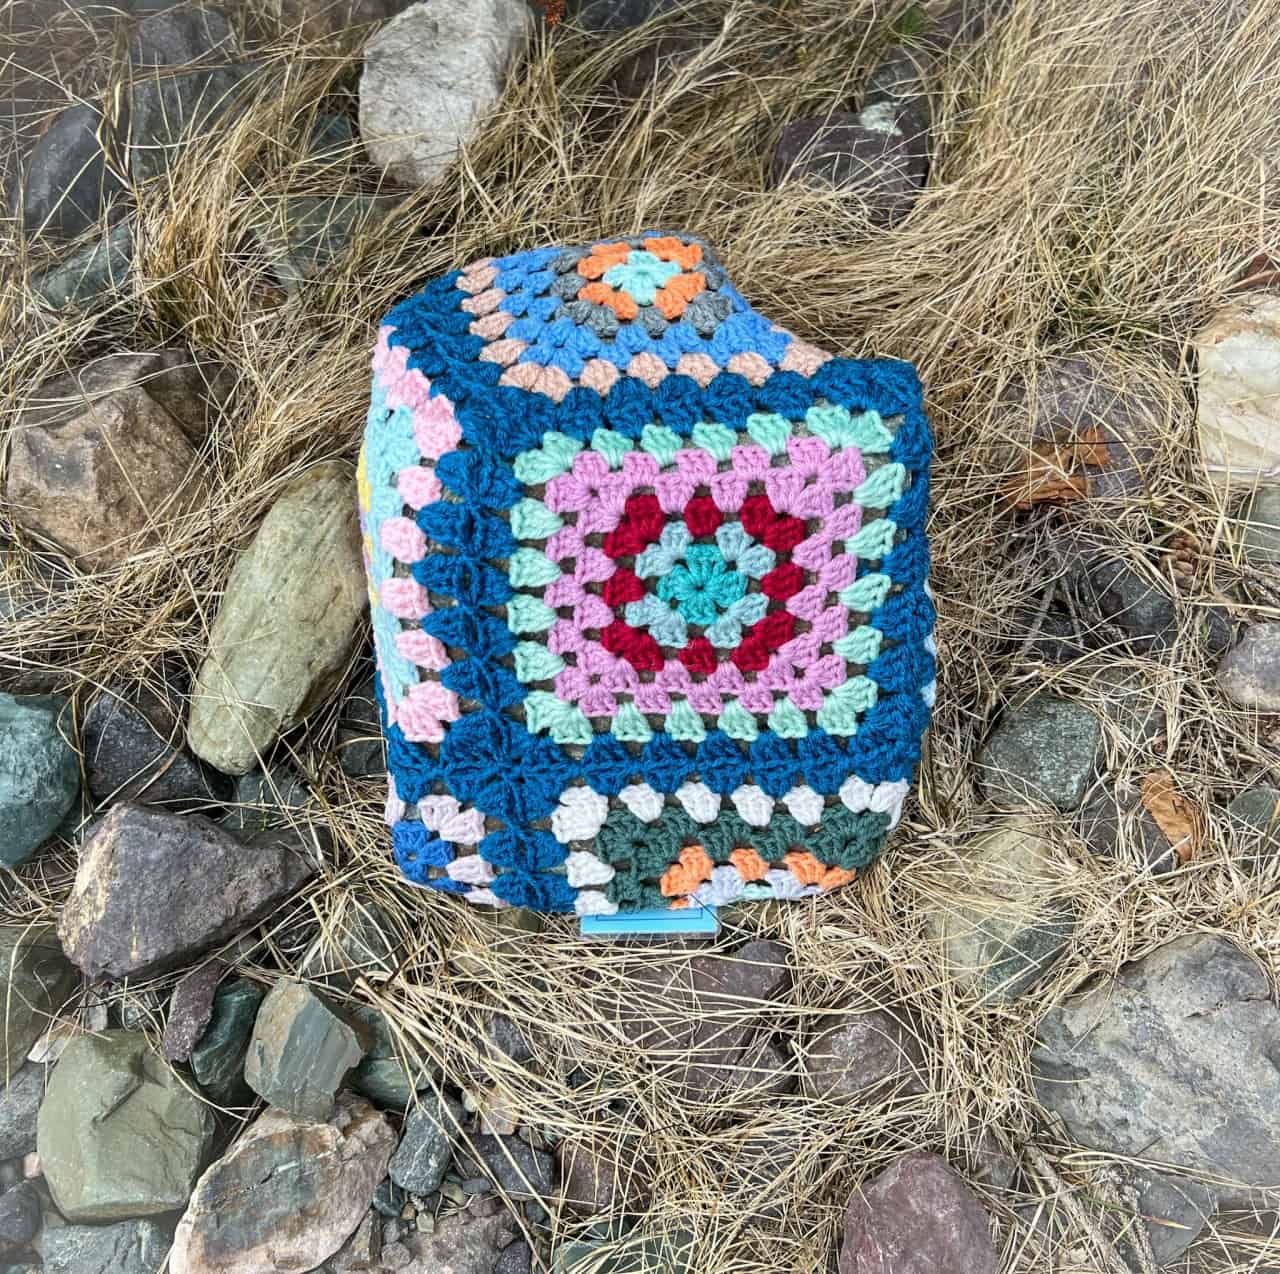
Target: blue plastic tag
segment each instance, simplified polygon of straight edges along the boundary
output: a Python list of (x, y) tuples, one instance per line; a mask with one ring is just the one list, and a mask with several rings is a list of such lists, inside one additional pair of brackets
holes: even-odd
[(582, 938), (605, 939), (628, 937), (701, 936), (713, 939), (718, 933), (719, 923), (715, 908), (695, 905), (679, 909), (652, 909), (623, 912), (612, 915), (589, 915), (581, 917), (581, 934)]

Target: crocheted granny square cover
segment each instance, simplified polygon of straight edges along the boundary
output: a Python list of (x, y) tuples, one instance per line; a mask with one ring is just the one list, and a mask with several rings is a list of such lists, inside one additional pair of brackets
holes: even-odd
[(477, 902), (583, 914), (814, 895), (845, 884), (877, 855), (901, 811), (933, 702), (935, 658), (925, 525), (931, 440), (914, 368), (903, 361), (834, 359), (771, 323), (743, 300), (706, 244), (687, 236), (649, 234), (567, 249), (554, 246), (481, 261), (432, 282), (386, 316), (373, 359), (374, 382), (358, 482), (391, 784), (387, 809), (396, 861), (410, 881)]

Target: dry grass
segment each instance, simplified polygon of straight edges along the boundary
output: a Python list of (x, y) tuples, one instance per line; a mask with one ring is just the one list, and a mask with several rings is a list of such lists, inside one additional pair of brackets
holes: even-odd
[[(1100, 1213), (1100, 1156), (1059, 1153), (1028, 1094), (1027, 1055), (1036, 1018), (1074, 986), (1180, 934), (1208, 927), (1232, 935), (1280, 974), (1280, 867), (1235, 862), (1220, 808), (1252, 778), (1279, 777), (1274, 736), (1216, 695), (1206, 658), (1192, 640), (1159, 661), (1106, 652), (1054, 670), (1022, 660), (1009, 619), (1017, 606), (1035, 610), (1060, 564), (1061, 514), (1013, 515), (999, 496), (1029, 439), (1028, 423), (993, 406), (1008, 379), (1052, 353), (1107, 352), (1167, 408), (1153, 496), (1116, 511), (1073, 506), (1072, 526), (1168, 577), (1167, 547), (1179, 532), (1198, 537), (1204, 558), (1184, 603), (1229, 602), (1239, 617), (1280, 618), (1238, 562), (1220, 503), (1196, 470), (1185, 338), (1226, 298), (1244, 263), (1278, 239), (1270, 182), (1280, 134), (1280, 3), (1275, 0), (1020, 0), (991, 35), (932, 64), (936, 159), (929, 188), (900, 228), (874, 232), (854, 201), (765, 187), (769, 149), (786, 120), (853, 100), (909, 6), (865, 0), (784, 0), (774, 9), (736, 0), (709, 4), (711, 42), (632, 103), (614, 101), (607, 84), (633, 51), (687, 27), (680, 14), (601, 49), (564, 31), (535, 54), (466, 162), (435, 190), (410, 196), (325, 279), (286, 301), (266, 282), (247, 232), (262, 201), (275, 193), (334, 190), (335, 177), (305, 164), (300, 150), (318, 101), (351, 92), (354, 63), (329, 47), (278, 45), (283, 87), (144, 195), (137, 292), (101, 315), (47, 326), (23, 303), (22, 262), (0, 304), (7, 331), (0, 380), (5, 420), (51, 375), (98, 351), (183, 340), (239, 368), (244, 387), (204, 447), (217, 492), (210, 508), (167, 527), (167, 545), (48, 596), (0, 635), (0, 662), (10, 682), (87, 688), (119, 677), (153, 681), (197, 660), (233, 558), (282, 487), (308, 462), (356, 453), (367, 391), (367, 358), (378, 316), (423, 280), (476, 256), (657, 226), (691, 228), (719, 245), (741, 289), (779, 322), (839, 353), (902, 355), (921, 366), (939, 441), (931, 525), (941, 610), (939, 706), (917, 794), (891, 852), (860, 886), (815, 904), (734, 914), (726, 938), (764, 933), (788, 945), (797, 987), (789, 1003), (756, 1007), (789, 1047), (858, 988), (914, 1007), (922, 1023), (931, 1081), (925, 1095), (862, 1109), (756, 1093), (713, 1108), (687, 1105), (613, 1026), (619, 1001), (643, 1002), (637, 970), (682, 954), (583, 947), (566, 921), (499, 941), (485, 918), (398, 884), (380, 823), (380, 783), (346, 779), (334, 760), (335, 710), (323, 710), (290, 744), (316, 791), (313, 813), (338, 840), (320, 881), (234, 957), (242, 971), (265, 980), (297, 967), (312, 940), (333, 947), (360, 901), (385, 912), (395, 954), (358, 980), (352, 994), (387, 1011), (408, 1049), (439, 1061), (451, 1075), (479, 1065), (521, 1120), (560, 1136), (609, 1116), (640, 1143), (657, 1171), (650, 1225), (693, 1227), (704, 1273), (825, 1270), (848, 1193), (906, 1148), (938, 1148), (977, 1181), (979, 1140), (1046, 1147), (1061, 1185), (1025, 1166), (1012, 1191), (987, 1190), (1008, 1270), (1043, 1271), (1053, 1263), (1012, 1207), (1033, 1199), (1059, 1219), (1051, 1247), (1062, 1269), (1109, 1268), (1055, 1189)], [(938, 950), (925, 937), (925, 912), (952, 894), (959, 847), (996, 820), (975, 787), (974, 754), (1000, 711), (1048, 682), (1096, 707), (1115, 696), (1096, 676), (1104, 663), (1135, 674), (1140, 698), (1167, 710), (1168, 737), (1151, 745), (1112, 727), (1107, 742), (1112, 774), (1140, 775), (1163, 763), (1210, 812), (1210, 833), (1198, 859), (1170, 877), (1087, 855), (1063, 818), (1043, 815), (1064, 850), (1060, 873), (1081, 911), (1077, 940), (1050, 980), (1010, 1008), (979, 1004), (947, 979)], [(1219, 1216), (1187, 1267), (1236, 1274), (1277, 1268), (1280, 1245), (1262, 1219)], [(760, 1215), (758, 1191), (729, 1186), (745, 1138), (769, 1128), (797, 1145), (775, 1215)], [(74, 871), (73, 849), (50, 850), (5, 885), (4, 911), (25, 918), (53, 912)], [(483, 1009), (500, 1008), (537, 1033), (530, 1067), (482, 1062), (474, 1025)], [(45, 589), (39, 549), (0, 517), (16, 542), (5, 558), (8, 587)], [(376, 186), (356, 155), (338, 177), (351, 190)]]

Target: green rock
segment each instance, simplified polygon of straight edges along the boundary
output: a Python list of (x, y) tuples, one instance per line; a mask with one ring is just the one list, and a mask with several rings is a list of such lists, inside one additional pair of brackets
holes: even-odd
[(593, 1242), (574, 1241), (561, 1245), (556, 1251), (552, 1265), (552, 1274), (684, 1274), (693, 1269), (692, 1258), (696, 1240), (694, 1235), (681, 1230), (666, 1234), (635, 1234)]
[(394, 1041), (384, 1016), (369, 1006), (348, 1006), (347, 1010), (365, 1042), (366, 1055), (350, 1076), (349, 1085), (384, 1109), (404, 1111), (413, 1099), (415, 1093), (428, 1086), (432, 1078), (431, 1070), (420, 1068), (416, 1084), (396, 1052)]
[(1241, 841), (1257, 842), (1257, 848), (1271, 852), (1280, 851), (1280, 790), (1268, 787), (1260, 787), (1244, 791), (1232, 800), (1227, 809), (1228, 818), (1241, 830)]
[(221, 824), (234, 832), (251, 834), (296, 823), (296, 812), (306, 806), (311, 798), (311, 791), (304, 779), (292, 766), (284, 763), (273, 763), (264, 770), (256, 768), (236, 778), (230, 811)]
[(237, 979), (220, 989), (215, 997), (212, 1017), (203, 1035), (192, 1051), (190, 1065), (196, 1078), (212, 1100), (226, 1106), (243, 1105), (250, 1093), (242, 1075), (252, 1028), (265, 993), (256, 985), (245, 979)]
[(251, 1088), (271, 1104), (294, 1115), (315, 1120), (327, 1120), (333, 1108), (335, 1094), (349, 1072), (361, 1061), (364, 1049), (356, 1031), (336, 1010), (308, 987), (295, 981), (282, 980), (271, 989), (257, 1014), (245, 1068), (245, 1078)]
[(1249, 563), (1261, 569), (1280, 566), (1280, 486), (1260, 487), (1251, 494), (1238, 517), (1245, 526), (1241, 542), (1244, 555)]
[(132, 273), (134, 258), (134, 228), (128, 220), (119, 223), (96, 243), (86, 246), (65, 260), (38, 274), (32, 281), (32, 286), (38, 297), (50, 308), (57, 311), (83, 307), (107, 298), (111, 293), (122, 292)]
[(212, 1147), (214, 1120), (212, 1112), (150, 1047), (144, 1034), (112, 1029), (96, 1036), (80, 1036), (67, 1045), (52, 1074), (37, 1123), (37, 1147), (45, 1177), (58, 1210), (72, 1222), (106, 1222), (168, 1213), (184, 1207)]
[(79, 790), (79, 766), (76, 754), (63, 735), (63, 727), (69, 725), (65, 700), (56, 696), (14, 696), (0, 693), (0, 865), (11, 867), (26, 861), (45, 840), (51, 836), (75, 803)]
[(463, 1116), (462, 1106), (451, 1098), (432, 1092), (425, 1095), (406, 1120), (400, 1143), (389, 1165), (389, 1176), (394, 1183), (415, 1195), (426, 1196), (439, 1189), (453, 1157), (453, 1151)]
[(1089, 709), (1049, 693), (1041, 693), (1004, 715), (979, 755), (978, 762), (988, 797), (997, 805), (1050, 804), (1064, 811), (1078, 809), (1096, 772), (1102, 745), (1102, 729), (1098, 718)]
[(44, 1274), (152, 1274), (162, 1266), (172, 1240), (171, 1230), (147, 1220), (131, 1220), (104, 1226), (63, 1225), (47, 1229), (42, 1244)]
[(6, 1081), (17, 1074), (35, 1042), (43, 1035), (80, 983), (79, 974), (66, 958), (53, 930), (7, 926), (0, 928), (0, 993), (2, 997), (4, 1066), (0, 1081)]

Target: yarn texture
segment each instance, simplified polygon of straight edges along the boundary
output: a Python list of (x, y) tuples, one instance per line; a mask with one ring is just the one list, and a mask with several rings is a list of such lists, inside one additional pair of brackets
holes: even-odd
[(545, 248), (478, 262), (430, 283), (387, 315), (374, 353), (372, 399), (359, 469), (359, 497), (390, 775), (387, 811), (395, 859), (409, 881), (481, 903), (585, 914), (814, 895), (845, 884), (876, 858), (901, 813), (934, 700), (935, 653), (925, 525), (932, 444), (915, 369), (904, 361), (835, 359), (771, 323), (740, 297), (709, 247), (691, 236), (653, 233), (575, 248)]

